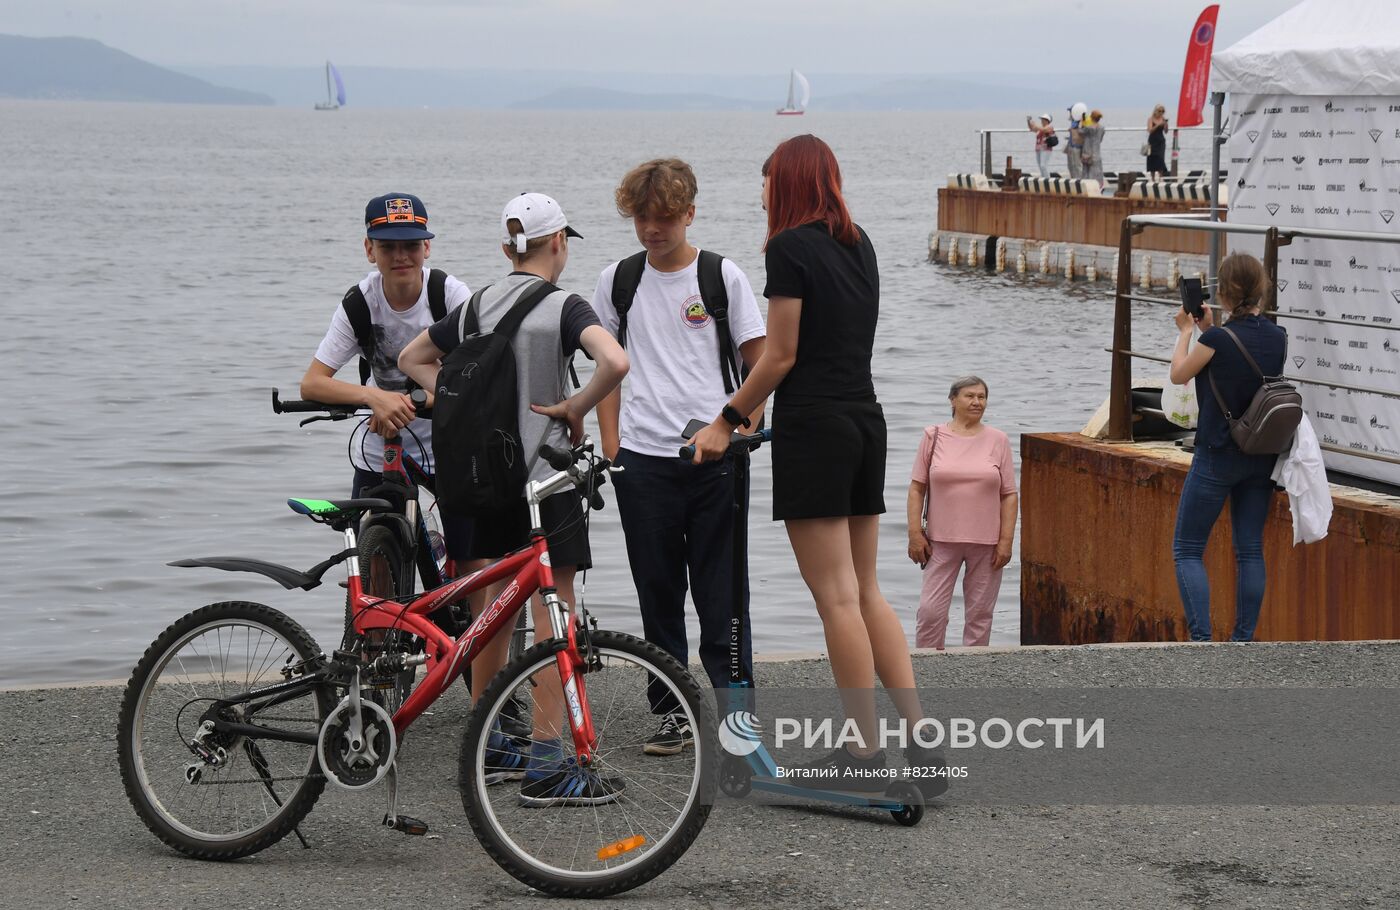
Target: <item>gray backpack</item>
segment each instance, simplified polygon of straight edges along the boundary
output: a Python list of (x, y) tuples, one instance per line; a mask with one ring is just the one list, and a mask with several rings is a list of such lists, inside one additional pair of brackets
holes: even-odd
[(1288, 451), (1303, 415), (1302, 399), (1296, 387), (1281, 376), (1266, 377), (1236, 334), (1229, 327), (1221, 326), (1222, 330), (1230, 336), (1246, 360), (1262, 380), (1262, 384), (1241, 416), (1237, 419), (1231, 415), (1217, 386), (1212, 371), (1208, 373), (1208, 379), (1217, 402), (1229, 425), (1230, 435), (1241, 451), (1247, 454), (1280, 454)]

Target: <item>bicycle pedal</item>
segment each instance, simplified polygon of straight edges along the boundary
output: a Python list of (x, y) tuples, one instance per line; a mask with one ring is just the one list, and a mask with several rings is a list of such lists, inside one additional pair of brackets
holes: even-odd
[(408, 816), (398, 815), (392, 821), (387, 814), (382, 822), (385, 826), (411, 836), (421, 836), (426, 835), (429, 829), (425, 822)]

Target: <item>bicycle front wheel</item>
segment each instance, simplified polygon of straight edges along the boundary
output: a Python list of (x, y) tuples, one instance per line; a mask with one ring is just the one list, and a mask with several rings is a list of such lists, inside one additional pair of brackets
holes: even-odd
[[(360, 536), (357, 553), (361, 573), (362, 591), (369, 597), (386, 600), (405, 597), (414, 594), (416, 580), (411, 559), (405, 555), (400, 537), (389, 526), (373, 525)], [(415, 653), (422, 650), (423, 642), (408, 630), (372, 630), (363, 637), (361, 645), (366, 661), (386, 653)], [(370, 681), (375, 690), (375, 700), (392, 716), (408, 698), (417, 681), (416, 668), (408, 667), (385, 678)], [(352, 641), (354, 637), (352, 613), (347, 594), (346, 621), (346, 642)]]
[[(500, 720), (512, 697), (528, 697), (540, 687), (560, 688), (553, 641), (539, 643), (507, 666), (493, 681), (469, 720), (460, 757), (459, 780), (464, 806), (474, 832), (491, 857), (515, 878), (534, 888), (559, 897), (600, 897), (623, 892), (651, 880), (679, 859), (702, 830), (714, 801), (716, 774), (712, 701), (683, 666), (657, 646), (628, 635), (603, 631), (590, 634), (596, 661), (583, 677), (591, 716), (597, 735), (597, 749), (586, 771), (577, 764), (571, 734), (561, 715), (543, 718), (537, 707), (533, 741), (523, 746), (527, 756), (536, 742), (552, 741), (560, 751), (548, 759), (549, 748), (540, 748), (523, 781), (488, 785), (490, 771), (499, 769)], [(642, 747), (661, 721), (648, 697), (666, 693), (665, 711), (686, 721), (694, 735), (694, 746), (664, 757), (645, 755)], [(558, 785), (542, 788), (548, 770)]]
[[(295, 827), (314, 805), (325, 784), (312, 744), (202, 730), (202, 718), (217, 703), (297, 676), (301, 664), (321, 653), (315, 642), (299, 624), (274, 609), (255, 603), (227, 602), (209, 605), (180, 618), (162, 633), (141, 658), (124, 692), (118, 724), (118, 760), (124, 788), (139, 817), (158, 838), (185, 854), (204, 859), (227, 860), (252, 854), (276, 842)], [(226, 720), (315, 736), (333, 700), (323, 686), (309, 686), (304, 693), (261, 710), (257, 698), (245, 698), (223, 706), (218, 714)], [(218, 756), (217, 762), (204, 761), (190, 743)]]

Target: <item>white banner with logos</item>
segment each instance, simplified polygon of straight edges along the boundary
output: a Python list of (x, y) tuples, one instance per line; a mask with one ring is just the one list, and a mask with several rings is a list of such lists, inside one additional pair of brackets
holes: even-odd
[[(1231, 132), (1225, 160), (1230, 190), (1228, 220), (1241, 223), (1394, 233), (1400, 231), (1400, 97), (1231, 95)], [(1289, 333), (1287, 375), (1400, 393), (1400, 245), (1299, 239), (1279, 250), (1277, 283), (1279, 322)], [(1309, 384), (1300, 387), (1319, 440), (1348, 450), (1400, 458), (1400, 399)], [(1400, 465), (1326, 451), (1329, 468), (1400, 485)], [(1230, 235), (1229, 248), (1262, 254), (1262, 239)], [(1316, 316), (1337, 322), (1288, 319), (1290, 315)]]

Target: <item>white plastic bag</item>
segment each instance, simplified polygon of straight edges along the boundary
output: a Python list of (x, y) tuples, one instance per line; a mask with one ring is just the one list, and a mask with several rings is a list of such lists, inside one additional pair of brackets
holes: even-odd
[[(1193, 380), (1184, 385), (1173, 385), (1170, 380), (1170, 367), (1168, 367), (1168, 376), (1163, 382), (1162, 403), (1163, 413), (1170, 422), (1185, 429), (1196, 429), (1198, 416), (1198, 407)], [(1193, 331), (1192, 344), (1199, 338), (1199, 331)]]

